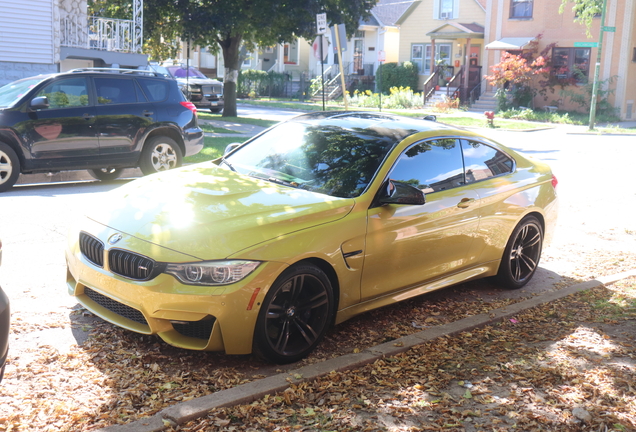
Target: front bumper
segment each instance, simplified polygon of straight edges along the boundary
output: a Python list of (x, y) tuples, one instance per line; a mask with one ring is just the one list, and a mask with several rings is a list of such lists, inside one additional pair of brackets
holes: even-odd
[[(287, 265), (281, 263), (264, 262), (248, 277), (233, 285), (207, 287), (184, 285), (172, 276), (163, 273), (148, 281), (136, 281), (125, 278), (109, 271), (108, 260), (108, 250), (104, 251), (105, 261), (102, 267), (98, 267), (82, 255), (77, 241), (72, 241), (67, 251), (67, 286), (69, 294), (75, 296), (79, 303), (97, 316), (120, 327), (142, 334), (155, 334), (169, 344), (181, 348), (210, 351), (224, 351), (228, 354), (249, 354), (252, 350), (252, 338), (260, 306), (270, 285)], [(99, 238), (105, 239), (115, 232), (106, 228), (99, 234)]]

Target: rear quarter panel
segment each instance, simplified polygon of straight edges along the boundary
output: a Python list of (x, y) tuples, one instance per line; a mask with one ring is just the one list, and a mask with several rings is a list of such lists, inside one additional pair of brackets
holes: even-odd
[(521, 155), (511, 152), (517, 163), (516, 170), (511, 174), (475, 183), (475, 189), (480, 197), (480, 210), (481, 218), (476, 248), (475, 249), (480, 261), (485, 262), (501, 259), (507, 242), (516, 225), (527, 215), (532, 214), (536, 215), (544, 227), (544, 232), (547, 242), (549, 242), (556, 222), (557, 204), (557, 195), (551, 183), (552, 175), (550, 168), (546, 165), (537, 161), (530, 161)]

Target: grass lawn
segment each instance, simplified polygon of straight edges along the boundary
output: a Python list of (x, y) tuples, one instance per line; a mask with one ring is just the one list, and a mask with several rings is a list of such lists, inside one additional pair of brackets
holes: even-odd
[(235, 134), (239, 134), (239, 132), (228, 129), (216, 127), (212, 126), (213, 125), (205, 124), (202, 123), (199, 125), (204, 132), (213, 133)]
[(232, 123), (248, 124), (260, 126), (265, 127), (269, 127), (279, 122), (276, 121), (259, 119), (243, 117), (224, 117), (220, 114), (213, 114), (197, 112), (199, 119), (206, 120), (210, 120), (227, 122)]
[(239, 137), (235, 138), (231, 137), (219, 137), (215, 138), (211, 137), (204, 137), (204, 148), (197, 154), (184, 158), (184, 163), (197, 163), (215, 159), (222, 156), (226, 146), (231, 143), (239, 142), (241, 143), (249, 139), (245, 137)]
[[(438, 122), (461, 127), (476, 127), (487, 128), (489, 127), (486, 119), (482, 119), (471, 117), (438, 117)], [(535, 129), (545, 127), (553, 127), (549, 124), (542, 125), (542, 124), (514, 120), (494, 119), (494, 124), (495, 128), (502, 129), (520, 130)]]

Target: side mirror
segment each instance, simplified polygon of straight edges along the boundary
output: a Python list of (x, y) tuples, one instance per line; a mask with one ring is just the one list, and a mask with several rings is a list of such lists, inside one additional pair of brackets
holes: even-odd
[(48, 98), (45, 96), (40, 96), (42, 97), (37, 97), (31, 100), (31, 101), (28, 107), (34, 110), (43, 109), (48, 109), (50, 105), (49, 104)]
[(227, 145), (224, 151), (224, 155), (226, 155), (231, 152), (242, 144), (243, 143), (229, 143), (231, 144)]
[(424, 193), (419, 189), (408, 184), (391, 180), (389, 179), (383, 186), (379, 195), (379, 203), (382, 205), (394, 204), (399, 205), (422, 205), (426, 202)]

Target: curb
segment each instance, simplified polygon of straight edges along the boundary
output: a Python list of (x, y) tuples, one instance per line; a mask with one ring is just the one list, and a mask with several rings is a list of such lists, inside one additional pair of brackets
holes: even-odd
[(164, 430), (204, 416), (212, 409), (249, 403), (266, 395), (284, 391), (291, 385), (313, 380), (333, 372), (345, 371), (371, 363), (377, 360), (404, 352), (417, 345), (445, 336), (450, 336), (501, 321), (528, 309), (583, 291), (609, 284), (631, 276), (636, 276), (636, 269), (630, 271), (576, 284), (557, 291), (550, 291), (540, 296), (451, 323), (431, 328), (366, 349), (359, 353), (349, 354), (275, 375), (168, 407), (149, 417), (123, 425), (111, 426), (98, 430), (104, 432), (152, 432)]

